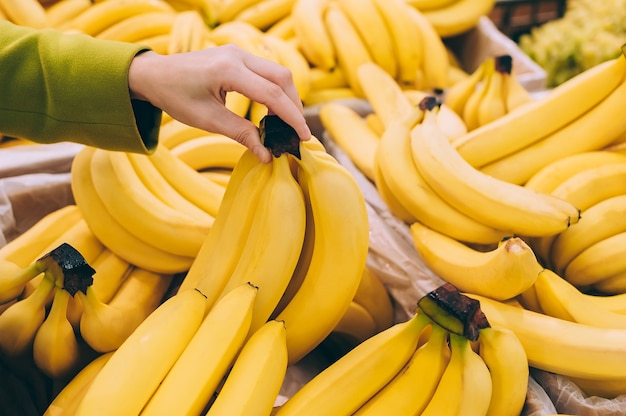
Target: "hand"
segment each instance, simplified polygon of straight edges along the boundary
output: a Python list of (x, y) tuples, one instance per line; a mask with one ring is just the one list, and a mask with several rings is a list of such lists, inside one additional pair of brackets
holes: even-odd
[(262, 162), (271, 161), (271, 154), (261, 143), (257, 127), (250, 121), (231, 112), (225, 106), (226, 92), (236, 91), (268, 107), (269, 114), (275, 114), (294, 128), (301, 140), (307, 140), (312, 136), (303, 115), (303, 107), (290, 72), (287, 68), (269, 60), (257, 56), (233, 45), (226, 45), (182, 54), (163, 55), (150, 51), (137, 55), (131, 64), (129, 72), (129, 87), (132, 98), (148, 101), (181, 122), (208, 131), (225, 135), (241, 143), (252, 150)]

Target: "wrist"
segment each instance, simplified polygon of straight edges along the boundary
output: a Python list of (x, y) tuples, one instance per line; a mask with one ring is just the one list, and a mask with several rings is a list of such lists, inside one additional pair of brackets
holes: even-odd
[(150, 51), (142, 51), (135, 56), (131, 62), (128, 73), (128, 85), (131, 99), (146, 101), (150, 101), (149, 96), (150, 76), (151, 68), (154, 68), (155, 63), (154, 62), (158, 55), (156, 52)]

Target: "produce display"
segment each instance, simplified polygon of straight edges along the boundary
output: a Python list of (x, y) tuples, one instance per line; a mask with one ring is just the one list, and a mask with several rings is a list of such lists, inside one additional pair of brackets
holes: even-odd
[[(145, 155), (82, 147), (72, 160), (70, 186), (75, 203), (52, 211), (0, 249), (0, 406), (10, 414), (31, 415), (389, 415), (531, 415), (533, 371), (543, 371), (571, 381), (584, 396), (609, 402), (625, 414), (626, 356), (626, 119), (619, 113), (626, 104), (626, 48), (617, 44), (608, 59), (588, 67), (536, 98), (516, 77), (514, 55), (491, 54), (473, 70), (466, 70), (447, 42), (473, 29), (496, 3), (491, 0), (95, 0), (0, 0), (0, 17), (24, 25), (148, 45), (164, 55), (232, 44), (289, 67), (304, 104), (318, 115), (324, 134), (302, 143), (290, 127), (260, 104), (234, 92), (225, 96), (228, 109), (254, 122), (274, 158), (265, 165), (242, 145), (226, 137), (190, 127), (164, 113), (156, 152)], [(345, 155), (372, 188), (403, 233), (424, 270), (444, 282), (405, 303), (390, 295), (394, 280), (371, 263), (376, 237), (370, 203), (358, 177), (340, 162)], [(305, 379), (292, 379), (293, 371), (323, 356)], [(553, 414), (577, 414), (574, 404), (555, 401)], [(21, 138), (4, 138), (0, 146), (36, 146)]]

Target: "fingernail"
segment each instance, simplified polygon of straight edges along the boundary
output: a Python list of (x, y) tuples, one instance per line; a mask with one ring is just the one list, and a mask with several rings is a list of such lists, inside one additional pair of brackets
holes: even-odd
[(265, 163), (269, 163), (271, 160), (271, 155), (268, 149), (265, 147), (261, 145), (255, 145), (252, 150), (255, 155), (261, 162)]

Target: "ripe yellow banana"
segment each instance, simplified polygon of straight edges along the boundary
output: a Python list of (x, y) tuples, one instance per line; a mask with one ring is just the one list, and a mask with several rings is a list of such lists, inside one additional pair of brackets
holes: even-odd
[(432, 322), (425, 314), (417, 313), (409, 320), (397, 324), (367, 339), (318, 374), (304, 385), (278, 409), (276, 416), (332, 414), (352, 414), (397, 375), (411, 358), (417, 347), (421, 332)]
[[(626, 120), (620, 117), (616, 109), (626, 103), (626, 81), (621, 83), (618, 87), (603, 100), (585, 114), (574, 120), (569, 124), (538, 141), (528, 147), (497, 161), (482, 166), (481, 170), (490, 175), (514, 183), (523, 184), (536, 172), (548, 163), (566, 156), (578, 153), (603, 149), (608, 145), (626, 129)], [(585, 140), (578, 140), (582, 136)]]
[(477, 112), (477, 116), (478, 126), (487, 124), (503, 116), (507, 113), (506, 103), (504, 97), (503, 91), (504, 85), (504, 71), (497, 57), (495, 59), (494, 69), (486, 80), (484, 95), (478, 105)]
[(359, 344), (377, 333), (376, 324), (373, 317), (367, 309), (353, 300), (339, 322), (335, 327), (329, 337), (339, 337), (344, 342), (352, 347)]
[(472, 167), (453, 147), (436, 123), (436, 110), (430, 110), (425, 113), (424, 121), (411, 131), (411, 148), (414, 161), (427, 183), (445, 200), (453, 206), (480, 222), (502, 230), (507, 230), (511, 233), (529, 236), (539, 236), (555, 234), (578, 222), (579, 214), (577, 208), (565, 200), (546, 194), (537, 193), (527, 188), (494, 178)]
[(170, 54), (180, 53), (198, 50), (204, 48), (208, 37), (209, 29), (199, 11), (194, 9), (177, 12), (170, 31), (166, 33), (170, 36), (167, 53)]
[(95, 271), (93, 282), (91, 286), (98, 299), (107, 304), (112, 297), (116, 294), (131, 269), (131, 264), (107, 248), (106, 247), (95, 260), (91, 264)]
[(160, 128), (159, 135), (159, 147), (165, 147), (171, 149), (191, 139), (204, 136), (208, 134), (205, 130), (190, 126), (175, 119), (163, 123)]
[(159, 249), (150, 243), (136, 237), (120, 224), (109, 212), (96, 192), (92, 182), (91, 167), (91, 158), (95, 152), (95, 148), (85, 147), (75, 156), (72, 165), (71, 186), (76, 203), (95, 236), (110, 250), (130, 263), (146, 269), (161, 273), (176, 273), (186, 271), (193, 261), (193, 257), (175, 255)]
[(18, 299), (24, 290), (25, 285), (39, 273), (39, 271), (35, 265), (31, 266), (30, 268), (24, 269), (12, 262), (5, 260), (0, 260), (0, 306), (17, 299)]
[(477, 25), (482, 17), (488, 15), (495, 5), (495, 0), (458, 0), (445, 7), (429, 10), (425, 10), (424, 14), (435, 28), (438, 34), (443, 38), (445, 38), (461, 34), (471, 29)]
[(505, 240), (497, 248), (487, 251), (479, 251), (448, 236), (427, 227), (417, 221), (410, 226), (410, 230), (416, 250), (426, 265), (444, 280), (453, 284), (462, 291), (478, 294), (500, 300), (512, 299), (532, 286), (537, 278), (538, 274), (543, 268), (536, 258), (532, 250), (521, 238), (513, 237)]
[[(419, 221), (438, 231), (457, 239), (468, 242), (490, 244), (500, 241), (507, 233), (475, 221), (443, 200), (426, 181), (417, 168), (411, 155), (410, 130), (419, 124), (424, 111), (416, 107), (407, 117), (397, 120), (388, 127), (381, 137), (376, 157), (376, 162), (386, 185), (397, 200), (411, 216), (409, 222)], [(376, 185), (380, 189), (380, 184), (377, 180)]]
[(244, 21), (262, 30), (266, 30), (273, 27), (275, 24), (283, 19), (291, 16), (291, 11), (297, 0), (262, 0), (253, 5), (247, 7), (239, 12), (232, 20), (237, 20)]
[(421, 414), (425, 416), (432, 416), (457, 415), (461, 413), (469, 415), (485, 415), (488, 409), (492, 393), (492, 383), (489, 371), (485, 363), (479, 355), (473, 351), (470, 341), (461, 335), (449, 333), (451, 354), (450, 359), (443, 373), (431, 400)]
[(294, 5), (291, 12), (291, 16), (293, 20), (293, 26), (295, 34), (302, 52), (307, 59), (313, 66), (326, 70), (331, 70), (337, 66), (336, 55), (334, 46), (324, 22), (324, 17), (329, 0), (299, 0)]
[(96, 36), (103, 31), (128, 18), (153, 12), (162, 12), (175, 14), (175, 10), (165, 1), (144, 0), (108, 0), (96, 3), (91, 6), (71, 20), (65, 25), (61, 25), (61, 29), (81, 32), (92, 36)]
[(48, 276), (43, 278), (32, 293), (28, 297), (20, 299), (8, 307), (0, 316), (0, 331), (3, 335), (0, 338), (0, 352), (7, 357), (12, 357), (21, 355), (31, 347), (37, 331), (45, 319), (46, 309), (45, 309), (51, 294), (55, 289), (55, 283), (53, 278)]
[(509, 54), (500, 59), (506, 59), (511, 62), (504, 68), (506, 69), (503, 75), (503, 89), (506, 111), (508, 113), (527, 103), (531, 103), (534, 99), (530, 93), (520, 82), (516, 72), (514, 72), (512, 58)]
[(588, 286), (615, 275), (623, 273), (626, 268), (626, 260), (623, 255), (626, 242), (626, 231), (623, 231), (593, 244), (574, 257), (564, 270), (563, 275), (568, 281), (577, 286)]
[(448, 332), (438, 325), (432, 325), (432, 330), (427, 342), (418, 348), (404, 368), (386, 385), (368, 400), (355, 414), (359, 416), (390, 414), (397, 416), (406, 416), (420, 414), (424, 409), (431, 399), (444, 371), (450, 361), (450, 350), (448, 346)]
[(453, 3), (458, 0), (405, 0), (406, 3), (414, 7), (419, 10), (424, 10), (437, 9), (445, 7)]
[(324, 20), (325, 25), (335, 49), (338, 65), (342, 70), (346, 77), (347, 83), (357, 96), (363, 96), (363, 90), (357, 74), (358, 67), (364, 63), (373, 61), (367, 47), (359, 35), (355, 26), (349, 19), (345, 12), (335, 3), (331, 2), (327, 5)]
[[(296, 36), (294, 26), (294, 20), (290, 11), (288, 15), (280, 19), (273, 24), (264, 31), (266, 34), (270, 34), (278, 37), (282, 39), (288, 40), (291, 42), (301, 51), (299, 39)], [(293, 11), (293, 5), (292, 8)]]
[[(454, 145), (464, 159), (473, 166), (480, 167), (518, 151), (563, 128), (574, 120), (583, 119), (582, 115), (604, 100), (622, 83), (626, 69), (626, 58), (621, 56), (590, 69), (555, 88), (547, 95), (521, 108), (506, 115), (494, 122), (473, 131), (455, 141)], [(581, 104), (572, 108), (571, 102), (578, 102)]]
[(337, 102), (330, 102), (322, 105), (319, 110), (319, 115), (321, 123), (330, 136), (348, 156), (358, 169), (370, 180), (374, 180), (374, 163), (376, 151), (379, 143), (379, 139), (375, 132), (369, 127), (363, 117), (355, 110), (348, 105)]
[[(449, 107), (442, 102), (439, 107), (439, 111), (437, 115), (437, 121), (442, 130), (451, 141), (466, 134), (468, 130), (466, 125), (461, 116), (457, 114)], [(409, 99), (412, 106), (419, 106), (420, 102), (430, 94), (414, 89), (404, 89), (404, 93)]]
[(550, 255), (554, 270), (559, 273), (563, 272), (572, 259), (592, 245), (618, 233), (626, 231), (626, 198), (625, 194), (603, 200), (581, 212), (581, 220), (576, 225), (561, 233), (553, 241)]
[(272, 173), (260, 195), (244, 245), (222, 293), (225, 294), (244, 283), (249, 282), (259, 288), (259, 293), (255, 302), (251, 326), (251, 331), (255, 331), (267, 321), (279, 302), (295, 270), (303, 245), (306, 223), (306, 208), (302, 190), (291, 172), (289, 154), (284, 153), (272, 160)]
[(401, 85), (414, 85), (420, 72), (425, 58), (424, 54), (422, 33), (420, 28), (411, 17), (408, 10), (411, 6), (404, 3), (404, 0), (373, 0), (385, 23), (392, 40), (392, 48), (397, 64), (397, 74), (395, 77)]
[(474, 92), (483, 79), (488, 60), (484, 60), (470, 75), (461, 81), (457, 82), (445, 89), (443, 97), (443, 102), (460, 116), (463, 115), (465, 106), (469, 98)]
[(100, 39), (113, 40), (125, 42), (137, 42), (143, 39), (154, 36), (171, 33), (177, 15), (169, 12), (146, 12), (131, 16), (114, 24), (98, 33), (95, 37)]
[(388, 209), (390, 213), (405, 223), (410, 223), (416, 220), (412, 213), (407, 210), (391, 189), (383, 174), (380, 162), (378, 162), (378, 152), (377, 152), (374, 169), (374, 181), (378, 193)]
[(47, 21), (47, 26), (54, 28), (58, 28), (62, 25), (73, 20), (77, 16), (92, 6), (92, 2), (89, 0), (67, 0), (56, 2), (46, 9)]
[(224, 295), (209, 311), (195, 334), (142, 411), (144, 416), (182, 414), (201, 414), (206, 405), (210, 402), (220, 383), (234, 361), (249, 334), (252, 312), (258, 293), (258, 288), (245, 282)]
[(479, 330), (478, 345), (480, 356), (488, 367), (492, 382), (492, 394), (486, 416), (515, 416), (520, 414), (525, 403), (528, 387), (529, 373), (528, 360), (524, 348), (514, 332), (506, 328), (493, 326)]
[(593, 284), (593, 289), (601, 293), (614, 295), (617, 294), (622, 294), (626, 292), (626, 272), (621, 272)]
[(469, 131), (477, 129), (480, 125), (479, 116), (478, 116), (481, 103), (485, 97), (490, 81), (495, 71), (495, 64), (494, 59), (489, 58), (483, 63), (482, 78), (481, 80), (473, 91), (468, 97), (463, 108), (463, 112), (461, 115)]
[(0, 7), (10, 21), (18, 25), (40, 29), (47, 26), (47, 15), (46, 10), (40, 2), (36, 0), (23, 0), (19, 1), (5, 0), (0, 0)]
[(366, 265), (363, 272), (360, 283), (354, 298), (354, 301), (365, 308), (370, 314), (375, 321), (376, 333), (389, 328), (394, 322), (394, 307), (389, 293), (386, 287), (371, 267)]
[(273, 51), (277, 58), (277, 62), (286, 67), (291, 71), (293, 81), (295, 85), (301, 100), (305, 101), (311, 88), (310, 77), (310, 67), (308, 62), (302, 53), (298, 50), (296, 46), (287, 41), (272, 35), (264, 34), (263, 40), (269, 49)]
[[(287, 327), (287, 343), (289, 351), (289, 363), (295, 363), (322, 341), (336, 325), (354, 297), (365, 265), (369, 244), (367, 211), (364, 197), (354, 177), (328, 153), (318, 150), (310, 150), (306, 145), (300, 145), (300, 152), (298, 180), (303, 189), (312, 213), (314, 228), (314, 245), (309, 267), (297, 292), (285, 307), (278, 315), (276, 319), (284, 321)], [(315, 320), (309, 319), (312, 315), (316, 316)]]
[(270, 320), (254, 332), (250, 336), (243, 346), (214, 401), (209, 408), (206, 414), (208, 416), (231, 415), (240, 415), (261, 416), (270, 414), (284, 380), (288, 364), (287, 338), (285, 325), (283, 321)]
[(71, 294), (66, 290), (57, 286), (54, 292), (54, 296), (49, 313), (39, 327), (33, 340), (33, 357), (36, 365), (46, 375), (54, 379), (61, 379), (75, 372), (80, 362), (80, 349), (76, 334), (73, 327), (67, 318), (67, 309)]
[[(232, 169), (246, 149), (243, 145), (225, 136), (217, 134), (211, 134), (190, 139), (172, 148), (171, 149), (171, 154), (181, 160), (190, 167), (197, 171), (214, 168), (227, 168)], [(152, 156), (155, 159), (166, 155)]]
[(222, 24), (234, 20), (237, 15), (249, 7), (253, 7), (258, 3), (262, 2), (262, 0), (214, 0), (210, 2), (213, 6), (211, 9), (211, 19), (217, 24)]
[(116, 350), (130, 335), (160, 304), (173, 279), (173, 275), (162, 275), (139, 268), (133, 268), (114, 296), (106, 303), (97, 297), (94, 289), (90, 286), (85, 293), (79, 292), (75, 295), (80, 299), (84, 309), (79, 324), (80, 333), (85, 342), (94, 350), (103, 353)]
[(376, 63), (391, 76), (395, 78), (397, 74), (397, 62), (394, 53), (393, 42), (385, 21), (372, 0), (339, 0), (337, 3), (354, 26), (366, 47), (372, 60)]
[(58, 394), (56, 394), (45, 410), (42, 416), (69, 416), (73, 414), (78, 404), (82, 398), (86, 390), (97, 374), (111, 356), (113, 352), (102, 354), (93, 359), (87, 364), (75, 375), (71, 379)]
[(98, 149), (93, 154), (91, 162), (91, 171), (94, 188), (107, 209), (116, 220), (132, 234), (147, 243), (156, 245), (162, 250), (178, 255), (192, 257), (196, 255), (212, 224), (199, 221), (168, 206), (158, 199), (142, 182), (134, 170), (126, 153), (122, 152), (115, 152)]
[(177, 293), (161, 304), (153, 313), (149, 315), (113, 354), (97, 375), (87, 390), (76, 411), (75, 415), (91, 415), (95, 412), (110, 414), (138, 414), (148, 401), (158, 386), (198, 329), (205, 315), (207, 306), (205, 297), (197, 290), (191, 289)]
[(197, 287), (207, 298), (207, 303), (212, 306), (223, 291), (243, 252), (246, 240), (252, 224), (259, 198), (271, 176), (273, 165), (260, 163), (251, 151), (246, 151), (233, 173), (225, 194), (223, 204), (218, 213), (214, 226), (204, 242), (196, 258), (181, 285), (181, 289)]

